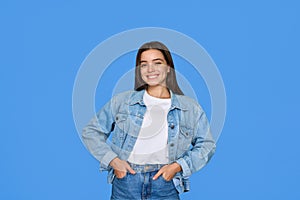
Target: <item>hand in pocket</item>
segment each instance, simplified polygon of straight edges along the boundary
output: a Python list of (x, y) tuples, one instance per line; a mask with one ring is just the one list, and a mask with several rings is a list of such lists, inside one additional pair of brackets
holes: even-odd
[(120, 179), (126, 176), (127, 171), (132, 174), (135, 174), (136, 173), (130, 166), (127, 162), (118, 158), (113, 159), (110, 163), (110, 166), (114, 169), (114, 173), (116, 176), (116, 177)]

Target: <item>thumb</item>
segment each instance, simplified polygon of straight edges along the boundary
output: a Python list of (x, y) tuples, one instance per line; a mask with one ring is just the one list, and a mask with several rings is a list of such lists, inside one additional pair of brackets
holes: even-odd
[(154, 175), (153, 180), (156, 180), (163, 172), (163, 170), (161, 169)]
[(133, 174), (137, 173), (129, 166), (131, 165), (127, 164), (126, 168), (129, 173)]

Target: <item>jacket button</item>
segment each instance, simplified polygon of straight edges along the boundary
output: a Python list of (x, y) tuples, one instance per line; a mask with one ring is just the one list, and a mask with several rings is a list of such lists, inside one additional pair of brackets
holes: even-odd
[(175, 126), (173, 125), (175, 124), (171, 124), (170, 127), (172, 129), (174, 129)]
[(120, 118), (116, 117), (116, 121), (118, 121), (118, 119)]
[(173, 147), (174, 145), (174, 143), (171, 143), (170, 146)]

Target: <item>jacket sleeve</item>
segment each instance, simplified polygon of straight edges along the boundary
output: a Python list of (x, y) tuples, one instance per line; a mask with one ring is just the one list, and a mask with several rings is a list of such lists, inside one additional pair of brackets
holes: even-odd
[(82, 132), (82, 139), (86, 147), (95, 158), (100, 162), (100, 166), (101, 170), (109, 170), (109, 164), (117, 155), (111, 148), (109, 144), (106, 143), (107, 139), (112, 131), (114, 127), (114, 123), (113, 109), (114, 101), (113, 99), (107, 103), (91, 120), (86, 127), (85, 126)]
[(191, 175), (193, 173), (199, 170), (205, 166), (213, 155), (215, 151), (216, 145), (215, 146), (215, 141), (212, 136), (207, 118), (204, 112), (205, 111), (202, 111), (196, 122), (196, 128), (194, 129), (194, 133), (192, 141), (192, 146), (190, 150), (184, 154), (184, 156), (178, 159), (176, 162), (181, 165), (182, 171), (182, 175), (183, 177), (187, 177)]

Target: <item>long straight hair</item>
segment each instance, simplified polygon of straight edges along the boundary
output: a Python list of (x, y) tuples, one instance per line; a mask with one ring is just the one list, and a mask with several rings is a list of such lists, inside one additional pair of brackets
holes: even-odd
[(167, 76), (166, 80), (166, 84), (167, 88), (171, 90), (172, 92), (176, 94), (183, 95), (182, 91), (179, 87), (177, 82), (174, 64), (171, 54), (169, 50), (163, 43), (157, 41), (153, 41), (144, 44), (140, 47), (137, 53), (136, 57), (135, 78), (135, 85), (134, 89), (137, 91), (144, 90), (142, 89), (147, 89), (148, 86), (146, 82), (142, 79), (139, 65), (140, 65), (141, 58), (141, 54), (145, 51), (152, 49), (158, 50), (163, 54), (164, 58), (166, 61), (168, 66), (170, 67), (170, 71)]

